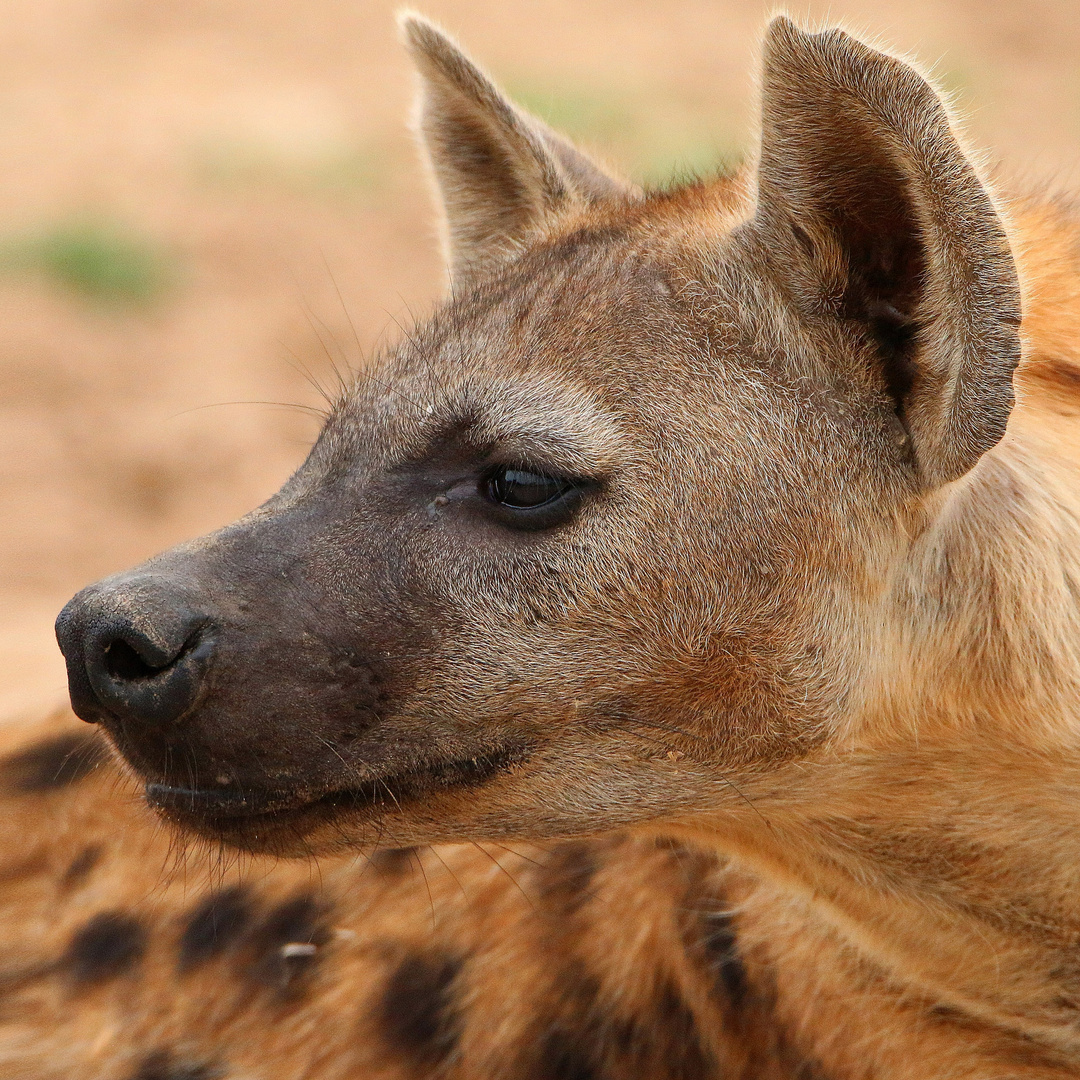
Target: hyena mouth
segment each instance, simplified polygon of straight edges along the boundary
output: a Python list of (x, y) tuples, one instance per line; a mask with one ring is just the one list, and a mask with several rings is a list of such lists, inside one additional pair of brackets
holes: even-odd
[(238, 847), (264, 849), (282, 835), (301, 837), (321, 824), (340, 817), (376, 819), (388, 811), (399, 811), (417, 800), (443, 792), (466, 790), (481, 786), (500, 773), (526, 762), (529, 753), (523, 746), (516, 745), (487, 750), (468, 757), (420, 763), (406, 771), (363, 780), (357, 786), (313, 793), (294, 790), (216, 789), (183, 787), (151, 782), (146, 784), (146, 797), (151, 806), (174, 823), (213, 839), (224, 840)]

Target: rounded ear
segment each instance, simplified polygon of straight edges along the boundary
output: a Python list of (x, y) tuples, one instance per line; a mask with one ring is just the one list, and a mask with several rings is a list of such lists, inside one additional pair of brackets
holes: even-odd
[(1020, 358), (1020, 291), (1009, 244), (990, 195), (959, 144), (945, 106), (935, 89), (909, 64), (871, 48), (838, 29), (811, 34), (782, 16), (770, 23), (765, 43), (756, 224), (788, 289), (805, 312), (843, 320), (870, 344), (880, 379), (910, 437), (919, 471), (929, 487), (961, 477), (1002, 437), (1013, 403), (1012, 376)]
[(572, 204), (584, 204), (633, 192), (632, 188), (611, 177), (594, 162), (538, 120), (514, 106), (450, 38), (431, 22), (409, 11), (398, 17), (401, 32), (422, 80), (417, 114), (419, 131), (445, 208), (448, 259), (453, 277), (459, 279), (498, 262), (517, 247), (528, 234), (548, 216)]

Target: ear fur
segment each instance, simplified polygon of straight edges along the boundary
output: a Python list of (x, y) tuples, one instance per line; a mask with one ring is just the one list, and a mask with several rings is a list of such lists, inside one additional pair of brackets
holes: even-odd
[(962, 476), (1002, 437), (1013, 402), (1012, 375), (1019, 360), (1020, 297), (1016, 271), (1004, 230), (987, 191), (960, 146), (942, 100), (928, 82), (907, 63), (869, 47), (841, 31), (806, 32), (782, 15), (771, 22), (765, 39), (761, 145), (755, 222), (798, 304), (809, 314), (839, 318), (874, 347), (882, 383), (909, 435), (923, 482), (931, 488)]
[(450, 38), (430, 21), (410, 11), (399, 15), (400, 31), (422, 78), (417, 123), (443, 202), (446, 216), (448, 259), (454, 279), (461, 279), (497, 263), (549, 215), (565, 207), (615, 197), (629, 190), (543, 123), (514, 106)]

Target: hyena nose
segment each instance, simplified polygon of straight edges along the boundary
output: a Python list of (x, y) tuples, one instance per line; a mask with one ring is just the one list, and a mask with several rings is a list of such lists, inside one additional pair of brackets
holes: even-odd
[(198, 698), (214, 651), (213, 622), (179, 590), (147, 576), (137, 578), (121, 575), (83, 590), (66, 605), (56, 621), (57, 639), (66, 661), (71, 702), (75, 713), (91, 724), (115, 719), (123, 724), (160, 726), (174, 723), (190, 710)]

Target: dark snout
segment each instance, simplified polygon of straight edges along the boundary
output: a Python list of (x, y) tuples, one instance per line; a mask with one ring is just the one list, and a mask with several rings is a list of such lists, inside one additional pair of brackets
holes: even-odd
[(415, 602), (420, 590), (405, 583), (403, 603), (386, 585), (386, 559), (379, 560), (374, 529), (369, 540), (334, 501), (296, 501), (280, 511), (267, 510), (209, 536), (168, 550), (139, 567), (86, 588), (68, 603), (56, 621), (57, 638), (67, 663), (72, 708), (83, 720), (102, 724), (115, 747), (145, 785), (148, 801), (174, 823), (251, 849), (285, 851), (306, 830), (340, 814), (381, 813), (383, 790), (394, 807), (405, 794), (475, 783), (511, 760), (504, 744), (493, 745), (482, 730), (448, 724), (435, 733), (428, 710), (400, 709), (418, 684), (435, 676), (431, 642), (440, 640), (438, 619)]
[(368, 660), (373, 646), (388, 655), (392, 647), (376, 642), (367, 619), (359, 622), (366, 641), (357, 641), (357, 628), (310, 572), (310, 554), (319, 541), (311, 535), (319, 520), (302, 508), (291, 513), (265, 514), (164, 552), (139, 567), (87, 587), (69, 602), (56, 621), (57, 638), (66, 659), (72, 708), (85, 721), (102, 724), (116, 748), (148, 785), (151, 798), (161, 805), (171, 791), (192, 815), (213, 806), (235, 816), (313, 791), (336, 789), (386, 752), (365, 740), (378, 715), (386, 682)]
[(120, 574), (81, 591), (65, 607), (55, 623), (58, 642), (66, 660), (72, 706), (77, 715), (89, 722), (115, 722), (159, 729), (175, 725), (196, 703), (214, 653), (214, 622), (182, 585), (151, 574)]

